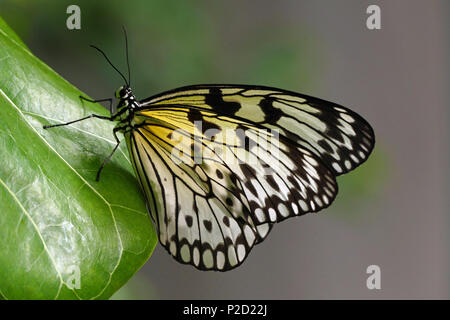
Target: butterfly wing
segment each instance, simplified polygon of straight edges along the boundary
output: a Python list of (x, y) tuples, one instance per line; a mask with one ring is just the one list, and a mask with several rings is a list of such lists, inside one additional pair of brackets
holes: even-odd
[(331, 204), (337, 193), (336, 175), (349, 171), (363, 162), (372, 150), (374, 142), (373, 131), (368, 123), (355, 113), (341, 106), (321, 100), (277, 89), (264, 87), (204, 85), (181, 88), (141, 101), (141, 107), (135, 114), (136, 128), (127, 135), (128, 146), (135, 170), (146, 195), (150, 213), (157, 226), (160, 242), (179, 262), (191, 264), (202, 270), (229, 270), (242, 263), (254, 245), (266, 237), (272, 225), (289, 217), (317, 211)]
[(226, 116), (244, 121), (267, 128), (279, 130), (280, 134), (286, 137), (294, 144), (302, 147), (312, 152), (336, 175), (347, 173), (355, 168), (365, 161), (370, 154), (375, 144), (375, 136), (372, 128), (362, 117), (345, 107), (331, 102), (289, 91), (269, 87), (240, 85), (195, 85), (172, 90), (149, 98), (141, 102), (143, 106), (172, 105), (181, 105), (202, 110), (210, 110), (219, 116)]

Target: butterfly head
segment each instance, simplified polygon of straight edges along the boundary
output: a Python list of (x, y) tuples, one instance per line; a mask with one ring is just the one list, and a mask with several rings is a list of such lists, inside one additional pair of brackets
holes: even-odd
[(123, 107), (134, 108), (138, 106), (136, 99), (133, 93), (131, 88), (127, 85), (124, 85), (117, 89), (115, 93), (115, 97), (120, 100), (119, 102), (118, 109), (120, 109)]
[(125, 100), (129, 98), (134, 95), (133, 94), (131, 88), (127, 85), (125, 85), (120, 87), (116, 90), (115, 95), (116, 98), (121, 100)]

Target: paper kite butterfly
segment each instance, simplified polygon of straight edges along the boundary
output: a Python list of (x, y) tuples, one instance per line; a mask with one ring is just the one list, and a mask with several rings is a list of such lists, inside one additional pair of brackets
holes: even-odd
[[(93, 115), (66, 123), (45, 126), (44, 128), (60, 126), (91, 118), (105, 119), (118, 122), (113, 132), (117, 142), (113, 152), (104, 162), (97, 175), (98, 181), (101, 170), (120, 144), (117, 132), (123, 132), (135, 172), (146, 199), (147, 207), (157, 229), (160, 242), (175, 259), (182, 263), (190, 264), (199, 269), (225, 271), (236, 267), (244, 261), (253, 247), (265, 239), (274, 224), (288, 218), (318, 211), (329, 206), (336, 196), (338, 190), (336, 176), (349, 172), (364, 162), (372, 151), (375, 141), (373, 129), (360, 115), (340, 105), (298, 93), (269, 87), (245, 85), (196, 85), (179, 88), (138, 101), (130, 88), (130, 69), (128, 63), (128, 81), (100, 49), (96, 48), (125, 80), (125, 85), (118, 89), (115, 96), (118, 100), (117, 110), (109, 117)], [(82, 98), (91, 102), (108, 101), (112, 104), (112, 99), (90, 100)]]

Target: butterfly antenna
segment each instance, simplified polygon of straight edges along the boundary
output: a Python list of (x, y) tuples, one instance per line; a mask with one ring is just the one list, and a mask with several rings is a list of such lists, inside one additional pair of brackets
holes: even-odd
[(128, 83), (129, 87), (131, 83), (131, 76), (129, 60), (129, 54), (128, 43), (127, 34), (125, 26), (122, 26), (124, 32), (126, 48), (126, 57), (128, 72)]
[(129, 81), (128, 83), (124, 75), (115, 67), (107, 56), (104, 51), (103, 51), (97, 47), (93, 45), (89, 45), (93, 48), (100, 52), (111, 66), (119, 73), (124, 80), (127, 85), (129, 86)]

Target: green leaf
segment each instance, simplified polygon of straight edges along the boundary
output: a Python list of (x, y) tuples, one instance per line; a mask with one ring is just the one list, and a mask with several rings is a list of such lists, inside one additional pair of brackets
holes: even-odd
[(108, 115), (106, 110), (97, 104), (80, 102), (79, 97), (82, 93), (68, 83), (30, 52), (30, 51), (0, 17), (0, 299), (107, 299), (131, 278), (134, 274), (149, 258), (157, 242), (156, 234), (146, 211), (145, 202), (129, 161), (125, 142), (104, 169), (100, 182), (95, 182), (96, 171), (114, 146), (112, 131), (114, 124), (108, 121), (92, 119), (68, 126), (44, 130), (43, 125), (63, 122), (79, 118), (92, 113)]

